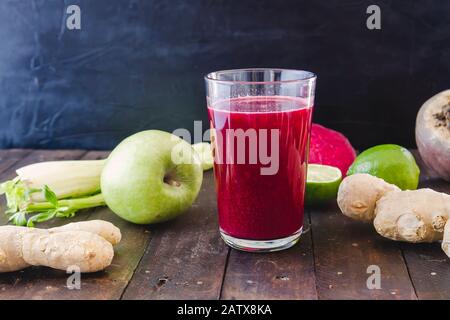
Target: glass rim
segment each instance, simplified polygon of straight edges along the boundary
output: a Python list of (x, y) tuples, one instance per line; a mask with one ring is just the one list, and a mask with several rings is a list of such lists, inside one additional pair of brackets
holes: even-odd
[[(205, 81), (210, 81), (218, 83), (231, 84), (272, 84), (295, 83), (308, 82), (317, 78), (317, 75), (312, 72), (304, 70), (295, 69), (273, 68), (242, 68), (238, 69), (228, 69), (210, 72), (204, 76)], [(296, 79), (283, 80), (267, 81), (251, 81), (229, 80), (221, 80), (213, 77), (214, 74), (224, 73), (231, 72), (250, 72), (253, 71), (283, 71), (288, 72), (303, 73), (308, 76), (302, 78)]]

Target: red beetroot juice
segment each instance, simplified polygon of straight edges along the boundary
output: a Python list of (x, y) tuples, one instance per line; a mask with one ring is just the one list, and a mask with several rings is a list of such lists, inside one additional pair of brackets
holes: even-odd
[[(305, 105), (305, 99), (275, 96), (261, 96), (236, 98), (220, 102), (208, 107), (213, 137), (212, 142), (216, 159), (214, 166), (215, 180), (218, 199), (219, 224), (222, 232), (232, 237), (253, 240), (269, 240), (290, 237), (303, 227), (304, 197), (310, 130), (312, 114), (312, 106)], [(256, 136), (278, 130), (278, 169), (275, 174), (261, 175), (261, 168), (268, 167), (267, 162), (262, 163), (259, 156), (255, 164), (249, 162), (249, 140), (246, 140), (246, 162), (243, 164), (238, 161), (237, 143), (230, 144), (233, 137), (226, 133), (231, 129), (256, 130)], [(272, 142), (268, 133), (268, 152), (270, 154)], [(223, 139), (216, 139), (219, 134)], [(229, 150), (231, 145), (234, 150)]]

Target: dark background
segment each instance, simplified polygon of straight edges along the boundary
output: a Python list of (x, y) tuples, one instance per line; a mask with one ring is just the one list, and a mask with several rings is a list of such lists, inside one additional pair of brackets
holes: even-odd
[[(180, 127), (193, 128), (193, 120), (204, 120), (204, 130), (208, 124), (205, 106), (203, 75), (214, 70), (248, 67), (275, 67), (305, 69), (318, 74), (314, 121), (344, 132), (357, 149), (388, 142), (414, 147), (414, 125), (416, 113), (423, 102), (432, 95), (450, 87), (450, 1), (428, 0), (413, 1), (297, 0), (282, 1), (266, 0), (69, 0), (1, 0), (0, 5), (0, 147), (71, 148), (109, 149), (126, 136), (141, 130), (155, 128), (171, 131)], [(66, 6), (77, 3), (81, 8), (81, 30), (70, 31), (65, 28)], [(366, 29), (366, 9), (371, 3), (381, 6), (382, 30)]]

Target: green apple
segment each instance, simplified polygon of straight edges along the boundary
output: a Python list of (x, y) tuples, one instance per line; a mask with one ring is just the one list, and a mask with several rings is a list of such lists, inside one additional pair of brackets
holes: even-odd
[(202, 165), (198, 156), (190, 144), (178, 137), (166, 132), (155, 130), (150, 130), (137, 133), (125, 139), (112, 151), (102, 172), (101, 179), (101, 188), (105, 201), (109, 208), (119, 216), (128, 221), (139, 224), (146, 224), (162, 222), (174, 218), (189, 208), (199, 193), (203, 177)]

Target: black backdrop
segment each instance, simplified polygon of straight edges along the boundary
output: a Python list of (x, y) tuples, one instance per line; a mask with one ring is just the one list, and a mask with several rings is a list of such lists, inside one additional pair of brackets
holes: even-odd
[[(344, 132), (358, 149), (386, 141), (414, 147), (414, 123), (417, 110), (428, 97), (449, 87), (450, 59), (450, 1), (429, 0), (361, 1), (353, 0), (136, 0), (18, 0), (0, 2), (0, 147), (75, 148), (111, 148), (120, 140), (133, 132), (153, 128), (171, 130), (181, 127), (192, 129), (194, 120), (204, 120), (204, 128), (208, 124), (205, 109), (203, 74), (220, 69), (247, 67), (276, 67), (306, 69), (318, 74), (315, 121)], [(81, 9), (81, 30), (65, 29), (66, 6), (77, 3)], [(367, 30), (366, 25), (366, 9), (371, 3), (381, 7), (381, 30)]]

